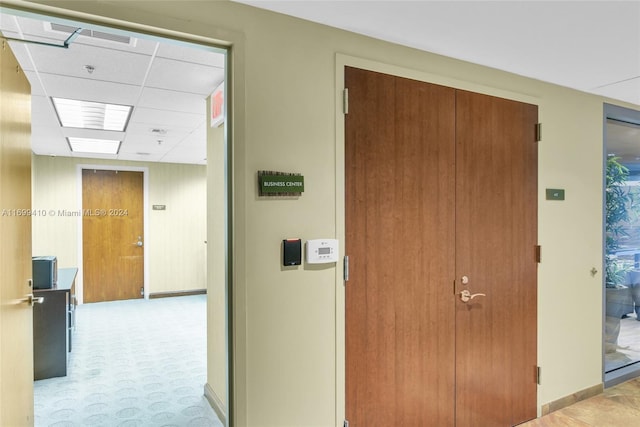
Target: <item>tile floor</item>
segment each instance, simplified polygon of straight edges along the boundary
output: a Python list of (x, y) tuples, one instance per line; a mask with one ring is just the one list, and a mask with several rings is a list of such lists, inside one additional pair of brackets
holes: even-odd
[(551, 413), (545, 416), (520, 425), (519, 427), (623, 427), (640, 425), (640, 377), (604, 390), (602, 394), (582, 401), (570, 406)]

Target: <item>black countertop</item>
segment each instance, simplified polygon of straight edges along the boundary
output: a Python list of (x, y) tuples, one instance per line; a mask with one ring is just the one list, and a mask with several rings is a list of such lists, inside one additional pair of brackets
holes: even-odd
[(47, 292), (64, 290), (65, 291), (69, 291), (71, 288), (78, 272), (78, 268), (62, 268), (58, 269), (57, 276), (58, 274), (56, 285), (51, 288), (45, 289), (34, 289), (35, 292)]

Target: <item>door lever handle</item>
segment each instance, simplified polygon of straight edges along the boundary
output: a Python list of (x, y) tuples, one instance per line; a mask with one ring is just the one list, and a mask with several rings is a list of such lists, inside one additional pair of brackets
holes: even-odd
[(486, 296), (486, 294), (482, 293), (470, 294), (472, 293), (468, 290), (466, 289), (460, 292), (460, 297), (462, 301), (466, 303), (476, 297), (481, 296)]
[(44, 297), (36, 297), (32, 294), (28, 294), (23, 300), (23, 302), (29, 303), (28, 304), (33, 307), (36, 304), (42, 304), (44, 301)]

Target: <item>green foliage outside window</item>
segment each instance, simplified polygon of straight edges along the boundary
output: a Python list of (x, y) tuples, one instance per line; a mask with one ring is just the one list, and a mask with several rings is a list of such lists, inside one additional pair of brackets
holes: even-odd
[(630, 237), (626, 226), (638, 215), (635, 211), (638, 201), (636, 193), (630, 190), (626, 184), (629, 177), (629, 169), (620, 163), (618, 157), (608, 157), (606, 170), (605, 231), (605, 263), (606, 277), (605, 281), (607, 287), (615, 287), (624, 283), (626, 272), (633, 267), (633, 262), (618, 259), (615, 252), (622, 248), (621, 242)]

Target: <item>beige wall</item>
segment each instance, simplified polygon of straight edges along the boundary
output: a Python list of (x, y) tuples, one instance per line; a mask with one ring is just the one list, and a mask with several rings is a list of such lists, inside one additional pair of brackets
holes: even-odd
[[(33, 219), (33, 255), (54, 255), (58, 257), (60, 267), (78, 266), (81, 247), (79, 240), (80, 222), (79, 217), (60, 215), (60, 211), (79, 211), (80, 206), (78, 165), (99, 165), (124, 167), (148, 168), (148, 233), (143, 240), (147, 250), (147, 291), (151, 293), (201, 289), (206, 289), (206, 166), (159, 163), (104, 161), (92, 159), (33, 156), (32, 166), (33, 184), (33, 208), (40, 212), (47, 212), (46, 216), (36, 215)], [(153, 204), (166, 204), (166, 211), (150, 210)], [(81, 286), (81, 273), (77, 285)]]
[[(335, 236), (344, 241), (342, 122), (341, 110), (342, 64), (363, 65), (429, 81), (500, 96), (513, 97), (538, 104), (544, 139), (539, 145), (539, 241), (542, 246), (542, 262), (539, 267), (539, 359), (543, 374), (538, 396), (540, 405), (602, 382), (602, 121), (602, 107), (604, 99), (494, 70), (398, 46), (228, 2), (146, 1), (50, 1), (41, 3), (120, 20), (131, 21), (208, 40), (228, 41), (233, 47), (233, 209), (233, 262), (235, 362), (234, 416), (238, 426), (340, 426), (344, 415), (344, 293), (340, 268), (313, 269), (305, 267), (283, 271), (280, 267), (279, 241), (292, 235), (305, 239)], [(304, 173), (306, 193), (297, 200), (261, 200), (256, 195), (255, 173), (262, 169)], [(545, 188), (565, 188), (565, 202), (546, 202), (543, 197)], [(589, 272), (594, 267), (600, 271), (593, 278)]]

